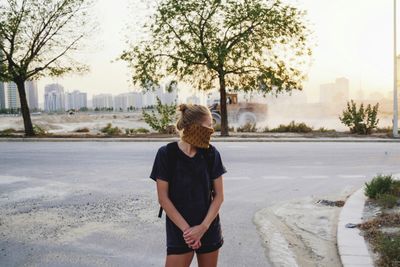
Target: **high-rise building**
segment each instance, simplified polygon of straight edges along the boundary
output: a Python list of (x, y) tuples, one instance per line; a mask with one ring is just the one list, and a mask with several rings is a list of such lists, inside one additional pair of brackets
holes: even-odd
[(0, 109), (4, 109), (7, 108), (7, 95), (6, 90), (5, 83), (1, 82), (0, 83)]
[(169, 85), (165, 85), (165, 89), (163, 97), (163, 104), (167, 104), (169, 105), (177, 103), (178, 99), (178, 91), (176, 83), (172, 83), (174, 84), (171, 84), (171, 90), (172, 91), (168, 92), (167, 87)]
[(25, 89), (28, 106), (30, 110), (37, 109), (39, 108), (38, 97), (38, 93), (37, 82), (35, 81), (26, 81), (25, 84)]
[(120, 111), (118, 110), (127, 111), (130, 106), (135, 107), (135, 96), (133, 92), (128, 92), (130, 93), (126, 93), (120, 94), (114, 97), (114, 110)]
[(44, 102), (45, 111), (49, 112), (56, 111), (64, 111), (65, 109), (65, 102), (64, 87), (59, 84), (50, 84), (45, 86), (45, 96), (44, 94), (45, 104)]
[(132, 93), (134, 97), (134, 108), (139, 109), (143, 108), (144, 104), (143, 105), (144, 101), (143, 102), (144, 98), (144, 95), (140, 92), (134, 92)]
[(320, 88), (320, 102), (323, 103), (327, 103), (342, 104), (349, 100), (349, 80), (346, 78), (337, 78), (335, 82), (336, 83), (330, 83), (321, 85)]
[(87, 107), (87, 93), (81, 92), (77, 90), (76, 90), (72, 92), (67, 92), (65, 95), (65, 109), (68, 110), (72, 109), (77, 110), (81, 109), (82, 108)]
[(113, 96), (110, 94), (101, 94), (97, 95), (93, 95), (92, 102), (93, 100), (92, 104), (93, 108), (103, 109), (104, 108), (109, 108), (113, 107)]
[(151, 91), (145, 91), (147, 92), (142, 92), (143, 100), (143, 106), (154, 106), (156, 103), (156, 96), (155, 92)]
[(21, 107), (20, 103), (20, 99), (18, 90), (17, 85), (13, 82), (8, 82), (10, 83), (6, 83), (8, 99), (8, 108), (19, 108)]

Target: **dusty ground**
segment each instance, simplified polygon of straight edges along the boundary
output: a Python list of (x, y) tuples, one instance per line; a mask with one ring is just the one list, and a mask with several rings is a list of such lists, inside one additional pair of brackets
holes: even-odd
[[(101, 128), (105, 127), (108, 123), (112, 123), (113, 127), (117, 126), (121, 128), (136, 128), (143, 127), (148, 128), (147, 124), (142, 119), (141, 113), (137, 112), (132, 112), (130, 113), (101, 113), (97, 114), (85, 113), (78, 113), (74, 115), (48, 115), (50, 114), (35, 115), (31, 116), (32, 123), (44, 128), (46, 130), (51, 133), (61, 133), (72, 132), (77, 129), (85, 127), (89, 128), (92, 133), (98, 133)], [(23, 129), (23, 121), (22, 117), (8, 116), (0, 116), (0, 131), (8, 128)]]
[[(149, 137), (155, 133), (143, 120), (141, 112), (110, 113), (78, 113), (73, 115), (61, 114), (57, 114), (51, 115), (44, 113), (40, 115), (31, 115), (32, 123), (39, 126), (55, 136), (65, 137), (65, 135), (72, 136), (87, 137), (101, 135), (100, 129), (104, 127), (109, 123), (122, 129), (122, 133), (125, 134), (125, 129), (130, 129), (143, 127), (151, 131)], [(312, 126), (316, 129), (323, 127), (330, 129), (334, 129), (338, 132), (322, 132), (300, 133), (272, 133), (274, 132), (263, 133), (259, 132), (255, 133), (248, 133), (234, 132), (230, 131), (230, 136), (247, 137), (261, 136), (270, 137), (284, 137), (288, 138), (293, 137), (353, 137), (354, 135), (348, 133), (348, 129), (342, 125), (337, 118), (330, 117), (321, 119), (309, 118), (297, 118), (295, 122), (304, 122), (308, 125)], [(23, 135), (23, 120), (21, 116), (0, 115), (0, 131), (10, 128), (21, 131), (21, 132), (14, 135)], [(280, 124), (287, 124), (292, 120), (274, 117), (266, 121), (257, 123), (257, 128), (261, 130), (267, 125), (271, 128), (276, 127)], [(375, 133), (369, 136), (357, 135), (358, 138), (363, 137), (372, 137), (387, 138), (387, 133)], [(88, 133), (75, 133), (74, 131), (81, 128), (87, 128), (91, 131)], [(235, 128), (239, 126), (237, 123), (230, 123), (230, 126)], [(219, 135), (218, 131), (215, 136)]]
[[(254, 222), (260, 235), (264, 241), (265, 252), (274, 266), (287, 267), (301, 266), (308, 267), (314, 266), (333, 267), (341, 266), (341, 264), (336, 245), (337, 222), (341, 207), (329, 206), (317, 203), (321, 198), (306, 197), (295, 201), (281, 203), (272, 207), (259, 210), (254, 217)], [(333, 201), (340, 200), (345, 200), (349, 192), (346, 188), (340, 195), (323, 198)]]
[[(161, 228), (163, 223), (155, 217), (156, 203), (146, 195), (132, 194), (111, 195), (107, 196), (99, 192), (89, 191), (81, 187), (73, 187), (61, 182), (53, 182), (43, 185), (13, 191), (9, 193), (4, 190), (19, 183), (36, 182), (31, 178), (25, 180), (21, 177), (0, 175), (0, 200), (0, 260), (1, 266), (52, 266), (56, 261), (58, 266), (115, 266), (112, 257), (107, 260), (107, 254), (113, 254), (109, 250), (105, 250), (103, 246), (108, 242), (131, 243), (133, 239), (137, 238), (139, 229), (145, 229), (147, 223), (156, 224)], [(97, 245), (88, 247), (88, 242), (97, 237)], [(80, 248), (84, 249), (87, 253), (84, 259), (81, 258)], [(98, 237), (100, 232), (103, 239)]]

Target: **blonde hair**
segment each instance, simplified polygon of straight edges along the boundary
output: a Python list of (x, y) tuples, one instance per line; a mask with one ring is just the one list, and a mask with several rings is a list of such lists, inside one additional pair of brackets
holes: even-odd
[(188, 126), (192, 124), (200, 124), (204, 121), (204, 117), (207, 116), (211, 116), (211, 113), (207, 106), (196, 104), (180, 104), (178, 109), (181, 112), (178, 120), (176, 124), (176, 128), (179, 130), (183, 130), (184, 129)]

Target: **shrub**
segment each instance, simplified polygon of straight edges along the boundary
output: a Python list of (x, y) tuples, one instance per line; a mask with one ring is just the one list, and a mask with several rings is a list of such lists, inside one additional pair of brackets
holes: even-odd
[(237, 128), (237, 132), (257, 132), (256, 124), (251, 123), (247, 123), (242, 126)]
[(370, 198), (375, 199), (378, 195), (379, 194), (384, 194), (389, 193), (392, 187), (393, 181), (392, 175), (379, 175), (375, 177), (368, 183), (368, 182), (365, 183), (365, 187), (364, 194)]
[[(214, 127), (214, 131), (218, 132), (216, 131), (221, 131), (221, 124), (214, 124), (213, 129)], [(228, 126), (228, 130), (233, 132), (234, 130), (235, 132), (235, 128), (233, 126), (231, 127)]]
[(33, 126), (33, 130), (35, 135), (46, 135), (47, 133), (47, 131), (43, 128), (38, 125), (34, 124)]
[(84, 128), (80, 128), (75, 130), (75, 132), (79, 133), (83, 133), (90, 132), (89, 128), (85, 127)]
[(322, 133), (323, 132), (336, 132), (336, 130), (334, 129), (328, 129), (324, 127), (320, 127), (318, 130), (315, 131), (320, 132)]
[(17, 131), (13, 128), (9, 128), (5, 129), (1, 131), (0, 130), (0, 135), (11, 135), (12, 133), (16, 133)]
[(145, 128), (141, 127), (136, 129), (137, 133), (149, 133), (149, 130)]
[(376, 244), (377, 244), (377, 250), (379, 251), (380, 255), (379, 262), (379, 266), (395, 266), (393, 267), (399, 266), (400, 260), (400, 236), (396, 235), (391, 236), (382, 234), (378, 236)]
[(100, 130), (101, 132), (106, 134), (109, 135), (119, 135), (121, 133), (121, 129), (120, 129), (117, 127), (112, 127), (112, 124), (110, 123), (108, 123), (106, 127), (105, 127)]
[(157, 115), (153, 109), (150, 114), (144, 110), (146, 109), (142, 109), (142, 112), (144, 120), (151, 128), (160, 133), (166, 133), (168, 132), (168, 128), (171, 124), (175, 118), (176, 112), (177, 107), (176, 104), (169, 105), (167, 104), (162, 104), (160, 99), (157, 96), (157, 106), (156, 104)]
[(288, 125), (280, 124), (277, 128), (269, 129), (267, 126), (264, 130), (264, 132), (290, 132), (305, 133), (312, 132), (313, 130), (313, 128), (309, 126), (308, 126), (304, 123), (296, 123), (295, 121), (291, 121)]
[(126, 127), (125, 132), (127, 135), (132, 134), (149, 133), (149, 130), (145, 128), (141, 127), (139, 128), (127, 128)]
[(369, 103), (366, 109), (364, 109), (364, 103), (360, 103), (360, 107), (358, 110), (355, 102), (351, 99), (351, 103), (347, 102), (347, 110), (343, 110), (342, 116), (339, 116), (340, 121), (344, 124), (350, 128), (351, 133), (366, 134), (371, 134), (373, 129), (376, 128), (379, 121), (377, 118), (379, 103), (372, 107)]
[(379, 205), (385, 208), (393, 208), (397, 203), (397, 197), (391, 194), (378, 194), (376, 198)]

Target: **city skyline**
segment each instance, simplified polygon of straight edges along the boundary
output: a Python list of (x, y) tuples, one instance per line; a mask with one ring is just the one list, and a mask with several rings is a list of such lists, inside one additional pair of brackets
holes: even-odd
[[(382, 92), (386, 96), (392, 89), (393, 65), (392, 54), (392, 2), (374, 1), (354, 1), (350, 3), (344, 0), (330, 1), (326, 0), (314, 1), (299, 0), (290, 2), (307, 11), (314, 38), (317, 45), (314, 49), (313, 64), (309, 70), (309, 79), (304, 84), (304, 90), (309, 96), (309, 102), (318, 102), (319, 96), (319, 86), (338, 77), (347, 77), (350, 81), (350, 96), (355, 95), (360, 89), (364, 90), (366, 95), (376, 91)], [(83, 53), (82, 59), (91, 66), (91, 72), (83, 76), (75, 75), (64, 78), (50, 79), (46, 78), (39, 81), (39, 90), (43, 91), (45, 84), (58, 82), (67, 88), (83, 90), (88, 93), (88, 99), (95, 94), (109, 93), (116, 94), (135, 90), (131, 83), (129, 70), (125, 63), (119, 61), (111, 63), (126, 47), (126, 35), (131, 39), (138, 32), (128, 32), (128, 25), (134, 20), (131, 15), (132, 11), (136, 11), (137, 20), (145, 18), (144, 4), (133, 0), (121, 0), (118, 5), (113, 5), (110, 1), (98, 0), (94, 7), (94, 12), (100, 23), (99, 35), (95, 36), (89, 45), (89, 49)], [(359, 12), (361, 6), (364, 12)], [(43, 103), (43, 98), (38, 101)], [(191, 95), (190, 91), (186, 97)]]

